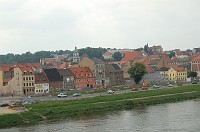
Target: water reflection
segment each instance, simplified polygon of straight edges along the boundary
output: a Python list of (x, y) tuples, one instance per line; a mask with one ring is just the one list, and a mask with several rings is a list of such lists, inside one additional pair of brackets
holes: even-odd
[(175, 132), (173, 131), (180, 132), (196, 132), (200, 131), (200, 125), (199, 127), (200, 117), (200, 100), (191, 100), (193, 101), (188, 101), (176, 103), (163, 104), (159, 105), (145, 107), (129, 110), (121, 111), (107, 112), (103, 112), (96, 114), (90, 114), (80, 117), (59, 122), (47, 124), (43, 124), (29, 127), (22, 127), (18, 128), (4, 129), (0, 130), (2, 132), (56, 132), (67, 132), (65, 131), (72, 132), (162, 132)]

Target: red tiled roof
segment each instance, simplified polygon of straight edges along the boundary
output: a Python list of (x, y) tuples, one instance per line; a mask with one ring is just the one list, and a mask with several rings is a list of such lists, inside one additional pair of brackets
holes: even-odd
[(177, 56), (182, 55), (189, 55), (187, 51), (181, 51), (177, 53)]
[(76, 78), (88, 78), (93, 77), (92, 73), (89, 67), (71, 67), (69, 70), (74, 73)]
[(34, 74), (35, 73), (33, 69), (31, 68), (33, 67), (31, 67), (27, 65), (28, 66), (21, 66), (19, 67), (20, 69), (23, 73), (24, 75), (24, 72), (31, 73), (29, 74)]
[(122, 61), (127, 61), (134, 60), (139, 57), (140, 53), (141, 52), (135, 51), (132, 52), (129, 51), (124, 53), (124, 58), (123, 56)]
[(147, 65), (145, 66), (147, 71), (151, 73), (155, 72), (154, 71), (150, 66)]
[(172, 68), (178, 72), (186, 71), (187, 70), (182, 67), (174, 67)]
[(35, 76), (35, 82), (36, 84), (41, 83), (47, 83), (48, 81), (46, 74), (43, 72), (41, 73), (36, 73)]
[(70, 64), (71, 66), (71, 62), (65, 62), (61, 64), (58, 68), (59, 69), (64, 69), (69, 67)]
[(2, 71), (6, 72), (10, 71), (11, 67), (9, 66), (2, 66), (1, 65)]
[(193, 58), (192, 60), (195, 61), (200, 60), (200, 53), (199, 55)]

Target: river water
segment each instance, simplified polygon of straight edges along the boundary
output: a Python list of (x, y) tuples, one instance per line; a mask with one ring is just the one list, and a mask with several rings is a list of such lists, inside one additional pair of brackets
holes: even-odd
[(161, 104), (153, 106), (150, 106), (129, 110), (111, 112), (107, 112), (96, 114), (92, 114), (74, 119), (70, 119), (60, 122), (53, 123), (49, 124), (43, 124), (32, 126), (7, 129), (0, 129), (0, 132), (200, 132), (200, 100), (192, 100), (188, 101), (173, 103)]

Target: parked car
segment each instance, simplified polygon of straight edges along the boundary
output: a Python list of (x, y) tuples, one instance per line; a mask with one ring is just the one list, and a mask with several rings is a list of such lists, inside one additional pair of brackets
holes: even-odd
[(81, 96), (81, 94), (79, 93), (75, 93), (74, 92), (73, 97)]
[(142, 88), (142, 91), (147, 91), (149, 89), (147, 88)]
[(108, 90), (107, 93), (109, 94), (113, 94), (115, 92), (111, 90)]
[(197, 84), (198, 82), (197, 81), (193, 81), (192, 84)]
[(160, 86), (158, 85), (153, 85), (153, 88), (160, 88)]
[(137, 88), (132, 88), (132, 91), (139, 91), (139, 89)]
[(173, 87), (175, 85), (169, 84), (168, 87)]
[(59, 97), (67, 97), (67, 94), (63, 93), (60, 93), (56, 96)]

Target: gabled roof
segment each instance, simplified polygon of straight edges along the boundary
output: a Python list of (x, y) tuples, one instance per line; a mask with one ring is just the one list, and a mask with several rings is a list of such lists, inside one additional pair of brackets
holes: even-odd
[(105, 62), (98, 58), (94, 57), (91, 59), (95, 64), (105, 64)]
[(36, 84), (41, 83), (48, 83), (48, 79), (45, 73), (43, 72), (39, 73), (35, 73), (35, 82)]
[(193, 58), (192, 60), (195, 61), (199, 61), (200, 59), (200, 53), (199, 55)]
[(71, 62), (65, 62), (63, 63), (57, 68), (62, 69), (68, 68), (71, 64)]
[(75, 74), (75, 78), (89, 78), (93, 77), (92, 73), (89, 67), (71, 67), (69, 70), (73, 73)]
[(172, 67), (175, 71), (180, 72), (185, 71), (187, 70), (182, 67)]
[(1, 68), (3, 72), (7, 72), (10, 71), (11, 67), (9, 66), (1, 66)]
[(24, 66), (19, 66), (19, 67), (22, 72), (22, 74), (25, 74), (23, 75), (28, 74), (34, 74), (36, 72), (32, 69), (34, 68), (28, 65)]
[(123, 70), (118, 66), (120, 65), (117, 64), (106, 64), (105, 66), (106, 72), (118, 72)]
[(124, 58), (123, 56), (122, 61), (127, 61), (136, 60), (134, 59), (139, 58), (140, 52), (136, 51), (131, 52), (129, 51), (124, 53)]
[(50, 82), (57, 81), (62, 81), (62, 76), (61, 76), (56, 68), (51, 68), (53, 69), (44, 69), (44, 71), (47, 77)]
[(190, 54), (186, 51), (181, 51), (177, 53), (177, 56), (184, 55), (190, 56), (188, 55)]
[(75, 76), (73, 72), (72, 72), (68, 69), (57, 69), (60, 74), (64, 77), (71, 76)]
[(145, 65), (146, 69), (149, 73), (153, 73), (154, 71), (150, 66), (146, 65), (146, 67)]

